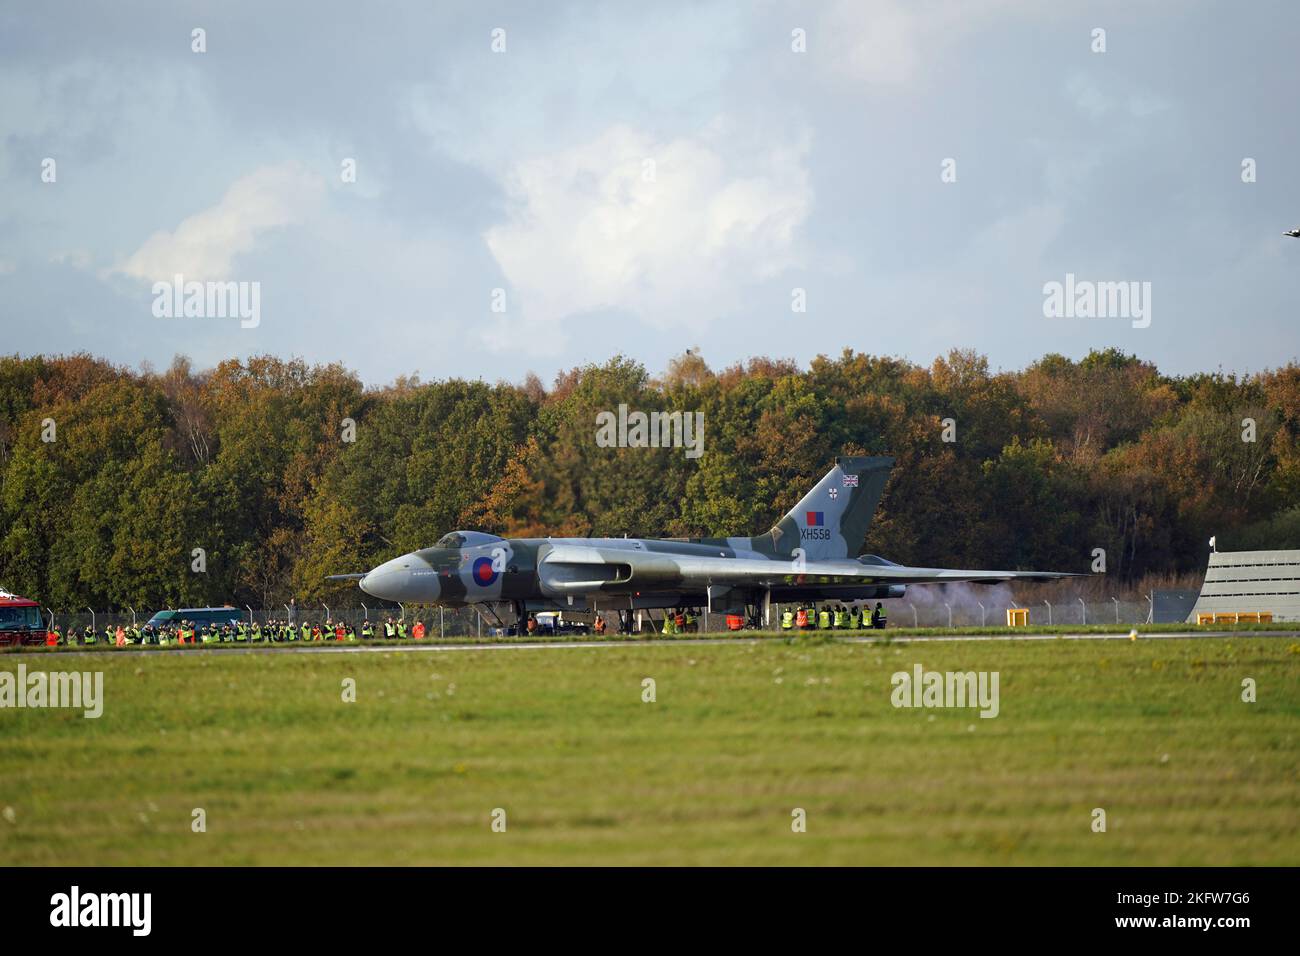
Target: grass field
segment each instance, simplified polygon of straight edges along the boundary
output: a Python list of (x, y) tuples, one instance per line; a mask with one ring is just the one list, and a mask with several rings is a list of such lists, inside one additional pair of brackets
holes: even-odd
[[(912, 645), (841, 644), (820, 639), (703, 645), (683, 641), (613, 647), (330, 654), (293, 652), (0, 655), (0, 670), (91, 669), (104, 671), (104, 716), (94, 721), (68, 710), (0, 710), (0, 864), (1053, 864), (1297, 864), (1300, 854), (1300, 641), (1243, 635), (1220, 639), (1112, 641), (990, 641)], [(892, 707), (890, 675), (919, 663), (929, 670), (1000, 672), (1000, 715), (984, 720), (973, 710)], [(793, 808), (806, 810), (807, 833), (791, 832)], [(1257, 703), (1240, 700), (1246, 676), (1257, 681)], [(1107, 811), (1107, 832), (1092, 832), (1093, 808)], [(206, 811), (206, 833), (191, 832), (193, 809)], [(506, 833), (491, 831), (493, 809), (506, 810)], [(656, 702), (641, 701), (646, 677), (656, 681)], [(347, 678), (356, 681), (356, 703), (341, 700)]]

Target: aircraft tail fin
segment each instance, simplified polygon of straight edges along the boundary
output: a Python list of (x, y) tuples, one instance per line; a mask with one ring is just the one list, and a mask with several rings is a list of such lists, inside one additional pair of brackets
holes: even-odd
[(886, 456), (842, 456), (836, 458), (832, 468), (769, 533), (778, 554), (793, 554), (795, 548), (801, 548), (807, 561), (857, 557), (884, 490), (894, 459)]

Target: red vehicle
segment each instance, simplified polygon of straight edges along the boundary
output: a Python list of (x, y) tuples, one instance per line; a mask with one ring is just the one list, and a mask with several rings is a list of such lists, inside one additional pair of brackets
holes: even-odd
[(42, 646), (46, 644), (46, 628), (40, 605), (34, 601), (14, 595), (0, 588), (0, 646), (26, 645), (31, 646), (35, 645)]

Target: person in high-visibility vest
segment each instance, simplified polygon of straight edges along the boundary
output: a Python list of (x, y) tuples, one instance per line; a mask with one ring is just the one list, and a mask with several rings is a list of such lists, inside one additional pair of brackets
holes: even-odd
[(399, 639), (405, 639), (407, 635), (407, 629), (404, 619), (400, 619), (397, 623), (397, 635)]
[(662, 628), (662, 634), (667, 635), (671, 635), (675, 633), (675, 618), (673, 614), (665, 612)]
[(885, 629), (887, 623), (886, 616), (886, 612), (880, 602), (877, 602), (874, 612), (874, 626), (878, 629)]
[(801, 606), (797, 610), (795, 616), (795, 622), (798, 629), (805, 630), (809, 628), (809, 616), (808, 611), (805, 607)]
[(780, 626), (782, 630), (791, 630), (794, 625), (794, 613), (788, 607), (783, 610), (780, 621)]
[(60, 636), (58, 631), (52, 628), (47, 630), (46, 641), (46, 646), (57, 646), (60, 641)]
[(412, 635), (414, 639), (419, 640), (424, 639), (426, 632), (426, 628), (423, 621), (417, 619), (412, 629)]
[(684, 615), (685, 626), (687, 633), (695, 633), (698, 629), (696, 615), (688, 608)]
[(837, 606), (834, 610), (832, 616), (832, 626), (836, 629), (842, 629), (845, 625), (845, 617), (842, 608)]
[(373, 625), (367, 620), (363, 623), (361, 635), (363, 640), (368, 640), (373, 639), (374, 633)]
[(384, 628), (384, 635), (386, 639), (393, 639), (396, 635), (396, 629), (393, 620), (390, 618), (386, 619), (383, 626)]
[(823, 606), (818, 613), (818, 629), (829, 629), (831, 625), (831, 614), (828, 607)]

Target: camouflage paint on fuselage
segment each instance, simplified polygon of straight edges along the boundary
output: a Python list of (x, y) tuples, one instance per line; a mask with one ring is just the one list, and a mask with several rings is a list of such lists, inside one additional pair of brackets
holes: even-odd
[(395, 558), (365, 574), (358, 583), (370, 595), (399, 602), (453, 606), (511, 604), (517, 609), (546, 606), (623, 608), (754, 604), (762, 600), (856, 600), (901, 596), (907, 583), (950, 580), (1001, 581), (1021, 577), (1060, 577), (1046, 572), (992, 572), (902, 567), (872, 556), (856, 559), (894, 461), (886, 457), (839, 457), (830, 470), (768, 533), (759, 536), (685, 539), (626, 538), (538, 538), (506, 539), (478, 531), (451, 532), (434, 546)]

